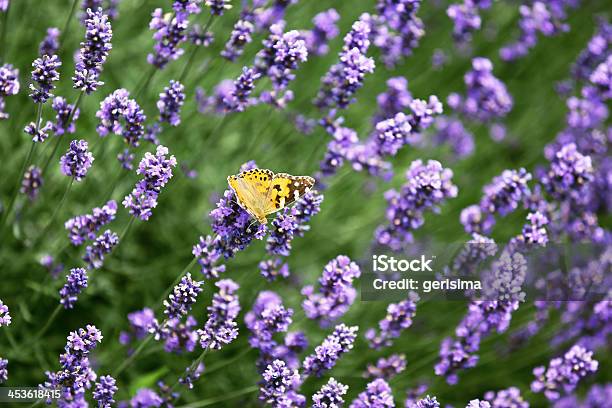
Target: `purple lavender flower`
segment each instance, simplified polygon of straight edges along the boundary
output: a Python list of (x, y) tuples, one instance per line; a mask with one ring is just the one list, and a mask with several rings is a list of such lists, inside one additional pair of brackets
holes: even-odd
[(548, 235), (545, 227), (549, 222), (547, 217), (538, 211), (534, 213), (529, 213), (527, 216), (528, 223), (523, 227), (522, 236), (525, 242), (529, 245), (534, 245), (545, 246), (548, 241)]
[(369, 35), (371, 31), (371, 27), (368, 22), (369, 18), (369, 14), (363, 14), (358, 21), (353, 24), (352, 29), (344, 38), (344, 46), (342, 51), (339, 55), (340, 62), (331, 67), (330, 69), (322, 79), (322, 84), (314, 102), (317, 107), (322, 108), (331, 108), (336, 106), (341, 109), (345, 109), (350, 104), (354, 101), (353, 95), (362, 85), (366, 73), (372, 73), (375, 67), (374, 60), (365, 55), (370, 44)]
[(188, 313), (192, 306), (196, 301), (197, 296), (203, 289), (201, 288), (202, 282), (193, 280), (188, 272), (174, 288), (168, 299), (163, 302), (165, 307), (164, 314), (167, 315), (168, 319), (178, 319)]
[(283, 33), (283, 24), (274, 24), (270, 29), (270, 35), (267, 39), (263, 41), (263, 47), (256, 56), (255, 65), (257, 72), (268, 76), (272, 82), (275, 92), (279, 92), (286, 89), (289, 82), (295, 78), (293, 73), (297, 68), (299, 63), (307, 61), (308, 53), (304, 40), (301, 37), (299, 32), (294, 30)]
[(364, 377), (369, 378), (382, 378), (388, 381), (405, 370), (406, 366), (406, 359), (404, 354), (391, 354), (388, 358), (382, 357), (377, 361), (376, 365), (368, 364), (366, 372), (364, 373)]
[(550, 362), (548, 368), (541, 366), (534, 369), (533, 372), (536, 378), (531, 385), (531, 390), (536, 393), (543, 392), (546, 397), (549, 401), (554, 401), (559, 399), (562, 394), (569, 394), (574, 390), (581, 379), (597, 371), (599, 361), (592, 359), (593, 352), (575, 344), (571, 349), (566, 352), (563, 357), (554, 358)]
[(11, 317), (9, 312), (9, 308), (3, 303), (1, 299), (0, 300), (0, 327), (5, 326), (9, 326), (11, 322)]
[(5, 105), (4, 98), (8, 96), (14, 95), (18, 93), (20, 89), (19, 76), (19, 70), (15, 68), (10, 64), (5, 64), (0, 66), (0, 120), (8, 119), (9, 115), (4, 111)]
[(184, 87), (179, 81), (170, 80), (169, 86), (164, 88), (164, 92), (159, 95), (159, 99), (157, 103), (157, 107), (160, 113), (160, 122), (166, 122), (173, 126), (177, 126), (181, 123), (180, 116), (180, 111), (185, 99)]
[(117, 89), (103, 100), (100, 104), (100, 108), (96, 114), (100, 121), (96, 129), (99, 135), (103, 137), (111, 133), (123, 136), (126, 142), (130, 146), (137, 147), (144, 134), (144, 124), (146, 117), (142, 109), (135, 100), (129, 98), (130, 94), (126, 89)]
[(486, 400), (491, 404), (492, 408), (502, 408), (506, 407), (521, 408), (529, 408), (529, 403), (525, 401), (521, 395), (520, 390), (514, 386), (497, 392), (490, 391), (484, 394), (484, 399)]
[(435, 374), (445, 377), (448, 384), (456, 384), (458, 380), (458, 371), (473, 367), (477, 364), (479, 357), (476, 353), (479, 349), (482, 338), (491, 334), (494, 329), (499, 333), (504, 332), (508, 328), (513, 313), (518, 307), (518, 301), (472, 301), (468, 308), (468, 312), (455, 330), (457, 339), (447, 338), (443, 340), (440, 350), (440, 360), (434, 367)]
[(38, 166), (30, 165), (24, 174), (20, 189), (20, 192), (28, 197), (30, 201), (34, 201), (38, 197), (39, 191), (43, 183), (42, 175), (42, 171)]
[(229, 0), (206, 0), (205, 5), (209, 7), (212, 15), (219, 16), (223, 15), (225, 10), (231, 9), (231, 4), (229, 4)]
[(61, 65), (58, 55), (44, 55), (41, 57), (36, 59), (32, 64), (34, 68), (31, 74), (31, 79), (36, 85), (30, 83), (30, 96), (35, 103), (44, 103), (53, 96), (51, 91), (55, 89), (55, 85), (53, 83), (59, 80), (60, 76), (57, 70)]
[(84, 140), (72, 140), (67, 153), (60, 158), (60, 164), (62, 173), (70, 177), (74, 178), (75, 181), (81, 181), (86, 175), (94, 160), (93, 154), (88, 151), (88, 143)]
[(221, 237), (219, 244), (219, 249), (223, 254), (225, 258), (229, 258), (233, 257), (235, 253), (244, 249), (251, 243), (253, 239), (262, 239), (267, 230), (266, 226), (261, 224), (254, 226), (252, 225), (251, 216), (241, 207), (237, 203), (234, 194), (231, 190), (226, 190), (223, 196), (219, 201), (215, 209), (210, 212), (213, 232)]
[(554, 198), (561, 201), (568, 200), (572, 200), (578, 203), (583, 203), (588, 197), (587, 190), (591, 181), (593, 180), (593, 169), (590, 156), (586, 156), (577, 151), (576, 145), (573, 142), (560, 148), (551, 161), (550, 170), (543, 176), (542, 183), (550, 195)]
[(361, 271), (357, 264), (351, 261), (347, 256), (339, 255), (325, 266), (323, 273), (319, 280), (320, 287), (317, 294), (315, 293), (314, 286), (310, 285), (304, 287), (301, 293), (307, 298), (301, 303), (305, 313), (308, 318), (318, 320), (322, 326), (327, 326), (332, 322), (343, 316), (352, 304), (356, 296), (356, 291), (353, 287), (353, 280), (361, 275)]
[(249, 106), (253, 104), (253, 100), (250, 96), (255, 87), (255, 81), (262, 76), (261, 74), (256, 72), (253, 68), (245, 67), (244, 66), (241, 74), (234, 83), (233, 90), (231, 93), (231, 98), (227, 98), (225, 102), (228, 110), (239, 112), (244, 111)]
[[(258, 361), (258, 368), (261, 372), (276, 358), (275, 355), (279, 349), (279, 345), (273, 338), (275, 333), (287, 331), (288, 327), (292, 321), (293, 310), (285, 308), (282, 303), (282, 299), (274, 292), (270, 291), (262, 291), (259, 294), (253, 306), (252, 310), (245, 315), (245, 324), (251, 333), (249, 337), (249, 345), (260, 350), (260, 357)], [(305, 346), (305, 342), (300, 340), (299, 336), (293, 336), (290, 338), (288, 333), (286, 340), (289, 351), (296, 353), (302, 350)], [(291, 356), (294, 360), (296, 356)]]
[(478, 57), (472, 60), (472, 70), (467, 72), (463, 78), (467, 88), (467, 95), (463, 97), (455, 93), (449, 95), (447, 102), (454, 110), (464, 113), (468, 118), (478, 121), (483, 122), (504, 117), (509, 113), (513, 105), (513, 101), (503, 82), (493, 75), (493, 66), (490, 60)]
[(420, 399), (413, 404), (409, 405), (407, 400), (406, 407), (407, 408), (440, 408), (440, 405), (435, 396), (431, 398), (428, 394), (425, 398)]
[(161, 190), (172, 177), (172, 168), (176, 166), (176, 158), (172, 155), (167, 159), (168, 149), (160, 144), (157, 146), (155, 156), (148, 151), (141, 161), (138, 168), (137, 173), (143, 176), (142, 180), (138, 182), (132, 192), (124, 198), (123, 205), (128, 208), (131, 214), (145, 221), (149, 219), (152, 214), (152, 209), (157, 206), (157, 199)]
[(200, 344), (202, 348), (220, 349), (225, 345), (231, 343), (238, 335), (238, 329), (236, 319), (240, 310), (240, 306), (238, 297), (236, 293), (239, 287), (235, 282), (229, 279), (219, 280), (215, 285), (219, 288), (219, 292), (214, 295), (211, 306), (208, 307), (208, 319), (203, 329), (197, 331), (200, 338)]
[(348, 386), (345, 385), (337, 381), (332, 376), (325, 385), (323, 385), (319, 391), (312, 396), (313, 403), (311, 408), (323, 408), (340, 407), (344, 404), (344, 400), (342, 397), (348, 392)]
[(45, 37), (39, 46), (39, 55), (41, 56), (46, 55), (51, 56), (56, 54), (59, 49), (60, 45), (59, 43), (60, 31), (57, 27), (51, 27), (47, 28), (47, 32)]
[(160, 7), (153, 11), (149, 28), (155, 31), (153, 38), (156, 42), (154, 46), (154, 52), (148, 54), (147, 59), (148, 63), (159, 69), (163, 69), (170, 61), (178, 59), (185, 51), (179, 46), (187, 39), (186, 31), (188, 27), (188, 14), (183, 12), (176, 13), (173, 15), (169, 14), (165, 15)]
[(234, 61), (243, 54), (245, 46), (252, 41), (252, 35), (254, 31), (254, 27), (252, 23), (246, 20), (241, 19), (236, 22), (231, 33), (228, 41), (225, 45), (225, 49), (221, 52), (221, 56), (230, 61)]
[(130, 406), (133, 408), (150, 408), (155, 407), (157, 408), (162, 406), (163, 402), (162, 398), (154, 391), (150, 389), (146, 388), (140, 388), (136, 393), (130, 401)]
[(112, 47), (111, 41), (112, 37), (112, 32), (111, 25), (108, 19), (108, 15), (104, 14), (100, 7), (95, 12), (90, 9), (86, 9), (85, 29), (86, 27), (85, 41), (81, 43), (81, 48), (78, 55), (73, 78), (74, 88), (90, 94), (103, 84), (99, 79), (103, 66)]
[(118, 235), (110, 230), (106, 230), (99, 236), (96, 239), (91, 246), (87, 246), (83, 259), (87, 264), (90, 269), (98, 269), (102, 267), (105, 255), (110, 254), (114, 248), (119, 243), (119, 239)]
[(192, 315), (187, 315), (187, 316), (183, 323), (180, 318), (169, 319), (162, 328), (161, 325), (156, 332), (156, 321), (153, 322), (152, 330), (154, 334), (165, 341), (164, 346), (165, 351), (179, 354), (186, 352), (192, 352), (195, 348), (198, 342), (197, 325), (197, 321)]
[(373, 123), (377, 123), (388, 118), (392, 117), (408, 108), (412, 99), (412, 95), (408, 89), (408, 80), (404, 77), (391, 77), (386, 82), (387, 88), (385, 92), (381, 93), (377, 96), (378, 111), (373, 118)]
[(291, 250), (291, 243), (294, 237), (294, 233), (298, 228), (298, 224), (295, 218), (292, 214), (292, 208), (286, 208), (283, 213), (276, 216), (272, 222), (272, 226), (273, 228), (268, 237), (266, 245), (266, 249), (269, 254), (273, 255), (288, 256)]
[(60, 262), (56, 262), (52, 256), (47, 254), (42, 256), (39, 261), (40, 265), (44, 267), (49, 273), (53, 279), (57, 279), (57, 278), (64, 269), (64, 265)]
[(356, 399), (351, 404), (348, 408), (367, 408), (371, 407), (388, 408), (392, 408), (396, 406), (393, 400), (392, 390), (388, 384), (384, 379), (377, 379), (367, 384), (365, 391), (360, 393)]
[(321, 344), (315, 348), (314, 354), (308, 355), (304, 360), (303, 365), (304, 375), (309, 376), (313, 375), (319, 377), (325, 372), (333, 368), (341, 356), (353, 348), (353, 344), (357, 336), (358, 326), (347, 327), (344, 323), (336, 326), (333, 332), (325, 338)]
[(4, 383), (4, 382), (8, 381), (8, 360), (0, 357), (0, 384)]
[(137, 341), (148, 335), (152, 329), (158, 324), (155, 318), (155, 314), (151, 308), (145, 308), (128, 314), (127, 317), (130, 324), (130, 331), (128, 332), (121, 331), (119, 338), (121, 344), (127, 344), (131, 341), (133, 336)]
[(135, 157), (135, 155), (127, 148), (125, 148), (122, 152), (117, 155), (117, 159), (120, 163), (122, 168), (126, 170), (133, 170), (133, 161)]
[(608, 56), (606, 60), (597, 66), (597, 67), (593, 72), (590, 77), (590, 81), (599, 88), (600, 91), (604, 100), (612, 99), (612, 56)]
[(405, 245), (412, 242), (412, 231), (423, 225), (424, 221), (424, 214), (426, 210), (438, 211), (438, 205), (447, 199), (457, 196), (457, 187), (452, 184), (453, 171), (445, 168), (437, 161), (431, 160), (425, 164), (420, 160), (415, 160), (411, 165), (406, 174), (407, 181), (399, 192), (395, 190), (390, 190), (385, 193), (385, 197), (388, 203), (386, 217), (389, 222), (389, 226), (380, 226), (376, 232), (377, 242), (394, 250), (398, 250)]
[(172, 6), (174, 11), (178, 13), (185, 12), (191, 14), (198, 14), (202, 11), (199, 5), (203, 0), (174, 0)]
[(204, 47), (208, 47), (213, 43), (214, 39), (214, 34), (212, 31), (208, 31), (204, 32), (202, 26), (198, 24), (194, 24), (188, 31), (187, 36), (190, 42), (194, 45), (200, 47), (200, 46)]
[(117, 209), (117, 205), (114, 200), (110, 200), (101, 208), (96, 207), (92, 210), (92, 214), (79, 215), (66, 221), (65, 227), (69, 234), (69, 238), (72, 244), (76, 246), (80, 245), (87, 240), (92, 240), (96, 238), (96, 232), (103, 226), (111, 222), (115, 217)]
[(413, 319), (416, 314), (416, 299), (411, 295), (411, 299), (405, 300), (398, 303), (392, 303), (387, 306), (387, 315), (379, 323), (379, 332), (372, 328), (365, 332), (365, 336), (369, 343), (370, 347), (378, 349), (379, 348), (388, 346), (392, 344), (392, 340), (400, 336), (402, 331), (408, 328), (412, 325)]
[(120, 0), (83, 0), (81, 3), (81, 10), (83, 11), (80, 15), (80, 21), (82, 25), (86, 23), (87, 14), (86, 13), (87, 9), (96, 10), (100, 8), (107, 14), (110, 20), (115, 20), (118, 16), (118, 10), (117, 10)]
[(481, 18), (479, 14), (478, 6), (479, 1), (466, 0), (462, 3), (458, 4), (452, 4), (448, 7), (446, 12), (448, 16), (453, 22), (453, 37), (457, 42), (464, 43), (470, 41), (473, 32), (479, 30), (481, 27)]
[(221, 237), (217, 236), (213, 237), (208, 234), (206, 237), (200, 236), (199, 241), (196, 245), (193, 246), (192, 253), (197, 259), (201, 267), (201, 273), (208, 279), (215, 279), (219, 277), (221, 273), (225, 272), (225, 265), (217, 265), (218, 261), (223, 257), (222, 253), (220, 249)]
[(264, 379), (260, 385), (260, 390), (259, 399), (269, 404), (274, 407), (293, 406), (302, 407), (305, 402), (304, 396), (296, 392), (300, 382), (300, 377), (297, 370), (289, 369), (284, 361), (280, 360), (274, 360), (266, 369), (262, 375)]
[[(53, 125), (53, 131), (57, 137), (67, 133), (74, 133), (76, 129), (75, 123), (80, 114), (80, 109), (75, 109), (71, 118), (70, 115), (74, 107), (73, 105), (68, 103), (64, 98), (58, 96), (53, 99), (52, 105), (52, 109), (56, 112), (55, 121)], [(70, 123), (67, 122), (70, 118)]]
[(109, 408), (116, 402), (113, 398), (118, 388), (116, 385), (116, 380), (109, 375), (105, 376), (101, 376), (95, 386), (93, 394), (93, 398), (97, 403), (99, 408)]
[(34, 122), (30, 122), (29, 124), (24, 127), (24, 132), (32, 137), (32, 141), (35, 143), (42, 143), (47, 140), (49, 136), (49, 132), (53, 126), (51, 122), (47, 121), (44, 126), (37, 126)]
[[(491, 215), (498, 214), (501, 216), (505, 216), (511, 213), (517, 209), (519, 204), (531, 194), (531, 192), (527, 183), (531, 180), (532, 175), (523, 168), (517, 170), (504, 170), (501, 175), (493, 178), (492, 182), (483, 188), (484, 195), (480, 203), (480, 208), (487, 214)], [(488, 233), (495, 220), (487, 221), (489, 228), (483, 228), (483, 232)]]
[(526, 55), (537, 43), (537, 36), (538, 32), (547, 37), (556, 35), (569, 30), (569, 25), (562, 22), (567, 17), (564, 9), (568, 6), (574, 6), (578, 4), (572, 1), (550, 2), (543, 2), (537, 1), (530, 5), (525, 3), (519, 7), (520, 18), (519, 23), (521, 34), (517, 41), (501, 48), (500, 51), (500, 57), (506, 61), (513, 61)]
[(60, 289), (59, 293), (61, 298), (60, 302), (64, 307), (66, 309), (72, 309), (78, 298), (78, 296), (88, 285), (87, 271), (83, 268), (73, 268), (67, 276), (66, 284)]
[(5, 12), (8, 10), (9, 4), (9, 0), (0, 0), (0, 11)]
[(280, 258), (275, 258), (259, 262), (259, 266), (260, 274), (267, 280), (270, 282), (276, 280), (279, 276), (286, 279), (289, 275), (289, 268), (288, 264), (283, 262)]
[(491, 406), (489, 402), (485, 401), (481, 401), (477, 399), (475, 399), (470, 401), (466, 408), (491, 408)]
[(475, 148), (474, 135), (466, 129), (461, 121), (456, 118), (446, 117), (442, 116), (437, 118), (435, 122), (436, 132), (434, 139), (436, 144), (443, 144), (448, 143), (456, 157), (463, 158), (472, 154)]
[(314, 26), (312, 30), (303, 32), (302, 35), (304, 38), (308, 52), (315, 55), (326, 55), (329, 51), (329, 41), (338, 36), (339, 32), (337, 26), (340, 16), (335, 9), (332, 8), (319, 13), (312, 20)]
[(482, 294), (488, 299), (493, 299), (501, 301), (516, 301), (523, 302), (526, 295), (522, 290), (522, 286), (526, 278), (527, 264), (525, 259), (521, 253), (510, 251), (506, 248), (497, 261), (492, 264), (490, 271), (486, 271), (483, 275), (483, 287)]

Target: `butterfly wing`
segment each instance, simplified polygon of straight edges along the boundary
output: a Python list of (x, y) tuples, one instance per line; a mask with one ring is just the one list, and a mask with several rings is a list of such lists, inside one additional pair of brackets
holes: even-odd
[(265, 213), (267, 215), (280, 210), (292, 204), (310, 190), (315, 185), (315, 179), (308, 176), (295, 176), (284, 173), (279, 173), (274, 175), (270, 185), (269, 190), (267, 195)]
[(237, 175), (229, 176), (228, 183), (234, 192), (236, 196), (239, 205), (249, 213), (257, 217), (265, 215), (264, 210), (266, 206), (266, 199), (274, 174), (272, 171), (264, 169), (251, 169), (243, 172)]

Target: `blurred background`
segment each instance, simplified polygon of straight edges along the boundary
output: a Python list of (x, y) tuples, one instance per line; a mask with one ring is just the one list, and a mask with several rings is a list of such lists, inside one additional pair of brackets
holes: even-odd
[[(182, 166), (161, 194), (160, 201), (149, 222), (136, 221), (126, 238), (102, 268), (90, 273), (90, 284), (73, 310), (61, 311), (43, 337), (30, 344), (58, 303), (57, 292), (64, 282), (64, 272), (55, 281), (39, 263), (41, 255), (62, 253), (60, 261), (68, 268), (78, 265), (82, 250), (70, 248), (62, 225), (66, 219), (100, 206), (117, 179), (112, 197), (120, 203), (139, 177), (120, 168), (115, 156), (124, 148), (118, 136), (107, 137), (85, 181), (75, 184), (41, 246), (31, 247), (61, 201), (68, 180), (54, 162), (38, 199), (32, 203), (19, 196), (15, 209), (15, 222), (5, 231), (0, 244), (0, 298), (10, 307), (14, 322), (9, 328), (16, 347), (0, 332), (0, 356), (9, 358), (9, 386), (34, 386), (44, 381), (45, 370), (55, 370), (69, 331), (94, 323), (105, 337), (93, 355), (98, 374), (111, 373), (126, 356), (129, 349), (118, 342), (120, 331), (128, 329), (127, 314), (148, 306), (160, 313), (159, 297), (192, 259), (191, 249), (201, 235), (211, 234), (208, 214), (226, 187), (226, 177), (250, 159), (260, 167), (293, 174), (315, 175), (329, 137), (319, 125), (310, 136), (298, 132), (286, 113), (321, 118), (311, 102), (327, 69), (336, 62), (344, 35), (362, 12), (374, 12), (375, 1), (301, 1), (287, 8), (287, 29), (311, 29), (313, 15), (332, 7), (340, 13), (340, 35), (331, 41), (329, 54), (302, 63), (290, 88), (296, 93), (286, 112), (270, 110), (268, 106), (255, 106), (221, 124), (221, 116), (197, 113), (195, 87), (201, 87), (209, 94), (222, 79), (236, 79), (243, 65), (250, 65), (265, 36), (259, 32), (235, 64), (218, 57), (240, 12), (239, 4), (214, 21), (214, 44), (198, 52), (184, 81), (187, 97), (180, 126), (166, 129), (158, 136)], [(240, 337), (219, 352), (209, 352), (204, 361), (208, 370), (192, 390), (181, 390), (181, 403), (201, 401), (220, 406), (257, 405), (256, 391), (225, 401), (214, 400), (256, 385), (260, 378), (255, 366), (257, 350), (249, 348), (243, 317), (261, 290), (275, 290), (296, 313), (291, 330), (304, 330), (310, 341), (309, 353), (329, 332), (302, 316), (300, 288), (315, 283), (327, 262), (341, 253), (358, 262), (368, 259), (376, 226), (385, 222), (384, 191), (403, 185), (405, 170), (414, 159), (435, 159), (453, 170), (459, 197), (447, 200), (440, 214), (429, 213), (415, 237), (455, 243), (469, 239), (458, 219), (461, 209), (480, 200), (483, 186), (505, 169), (523, 167), (531, 171), (544, 162), (543, 149), (564, 126), (567, 109), (554, 86), (570, 76), (570, 67), (596, 30), (596, 18), (610, 12), (609, 1), (586, 1), (568, 14), (569, 32), (549, 38), (542, 37), (528, 56), (510, 64), (499, 61), (498, 49), (518, 36), (518, 1), (497, 2), (482, 13), (483, 25), (467, 49), (456, 46), (452, 38), (452, 23), (446, 14), (446, 1), (424, 2), (419, 13), (427, 30), (414, 54), (391, 70), (379, 62), (378, 50), (370, 49), (378, 64), (357, 95), (358, 100), (344, 113), (345, 123), (365, 138), (372, 129), (371, 117), (377, 110), (376, 95), (385, 90), (388, 77), (404, 76), (414, 97), (438, 96), (443, 103), (450, 92), (465, 92), (463, 74), (470, 69), (472, 55), (491, 58), (495, 75), (503, 81), (514, 99), (514, 107), (505, 120), (507, 135), (503, 141), (493, 141), (487, 125), (466, 124), (475, 137), (476, 149), (468, 158), (457, 158), (448, 147), (404, 148), (392, 161), (396, 176), (388, 182), (345, 168), (329, 180), (321, 213), (314, 217), (305, 236), (294, 240), (290, 262), (291, 278), (270, 283), (260, 277), (257, 265), (265, 256), (265, 242), (256, 242), (227, 263), (225, 275), (240, 284)], [(395, 352), (406, 354), (407, 370), (390, 381), (397, 405), (402, 405), (406, 390), (423, 382), (430, 383), (429, 393), (443, 403), (461, 407), (488, 391), (517, 386), (534, 406), (547, 406), (541, 395), (529, 392), (533, 369), (568, 349), (549, 345), (560, 323), (557, 315), (528, 343), (512, 349), (509, 336), (533, 319), (534, 305), (525, 304), (514, 314), (509, 332), (489, 336), (481, 346), (481, 360), (476, 368), (461, 373), (459, 386), (451, 387), (432, 373), (442, 339), (452, 334), (467, 309), (465, 303), (435, 301), (419, 304), (413, 325), (391, 347), (378, 351), (368, 348), (362, 334), (385, 316), (385, 302), (357, 302), (340, 321), (361, 327), (355, 350), (343, 356), (329, 375), (350, 386), (346, 400), (351, 401), (369, 382), (361, 376), (367, 364)], [(32, 63), (48, 27), (63, 27), (73, 2), (66, 0), (12, 0), (7, 28), (5, 61), (19, 68), (22, 92), (5, 100), (10, 119), (0, 122), (1, 194), (4, 205), (12, 193), (30, 142), (21, 128), (35, 118), (35, 106), (26, 93)], [(170, 1), (123, 0), (113, 24), (113, 47), (101, 77), (106, 85), (83, 99), (75, 135), (97, 147), (96, 112), (102, 99), (119, 87), (133, 92), (150, 70), (145, 57), (153, 48), (152, 32), (148, 28), (151, 13), (157, 6), (169, 11)], [(119, 376), (117, 400), (127, 400), (141, 387), (154, 387), (160, 379), (172, 384), (199, 352), (176, 354), (164, 352), (162, 344), (150, 343), (140, 356)], [(75, 15), (61, 44), (62, 76), (55, 93), (73, 103), (78, 94), (72, 87), (73, 57), (85, 32)], [(157, 116), (156, 100), (170, 79), (178, 79), (194, 46), (185, 43), (185, 55), (156, 74), (138, 101), (151, 121)], [(526, 212), (519, 211), (500, 220), (491, 237), (502, 243), (520, 232)], [(610, 351), (599, 350), (600, 371), (582, 383), (578, 391), (583, 394), (590, 384), (612, 381)], [(192, 314), (202, 326), (214, 289), (213, 282), (206, 282)], [(328, 376), (306, 381), (301, 390), (308, 398), (327, 381)], [(121, 205), (111, 228), (119, 233), (128, 222), (129, 215)], [(435, 51), (442, 51), (448, 60), (440, 69), (431, 67)], [(49, 141), (38, 149), (34, 162), (42, 163), (51, 149)], [(136, 152), (136, 163), (153, 145), (144, 142)], [(194, 18), (203, 26), (208, 16), (207, 10)], [(50, 120), (52, 112), (48, 103), (43, 115)], [(254, 149), (245, 148), (259, 132)], [(200, 277), (197, 265), (191, 271), (194, 277)], [(186, 171), (198, 172), (194, 178), (186, 177)], [(610, 227), (609, 216), (599, 222)]]

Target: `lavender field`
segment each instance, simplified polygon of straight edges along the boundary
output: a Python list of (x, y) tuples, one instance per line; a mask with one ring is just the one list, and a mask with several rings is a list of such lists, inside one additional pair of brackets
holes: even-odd
[[(612, 25), (608, 0), (345, 0), (0, 0), (0, 405), (78, 407), (219, 407), (596, 408), (612, 408), (612, 124)], [(484, 289), (463, 291), (460, 297), (405, 290), (399, 298), (365, 299), (375, 255), (424, 260), (435, 255), (448, 261), (427, 275), (436, 280), (482, 277)], [(26, 402), (4, 398), (7, 387), (37, 387), (40, 392)]]

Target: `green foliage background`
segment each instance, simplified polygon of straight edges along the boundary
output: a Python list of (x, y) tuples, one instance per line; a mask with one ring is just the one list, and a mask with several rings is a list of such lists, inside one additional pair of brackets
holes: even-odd
[[(188, 180), (178, 168), (149, 222), (137, 222), (103, 269), (91, 273), (89, 286), (72, 311), (62, 311), (42, 338), (34, 337), (57, 305), (57, 292), (63, 280), (51, 281), (37, 261), (43, 253), (57, 254), (68, 245), (62, 221), (102, 204), (111, 187), (119, 203), (138, 178), (135, 173), (122, 173), (114, 156), (124, 147), (119, 137), (111, 136), (98, 145), (95, 114), (102, 99), (119, 86), (133, 91), (149, 72), (146, 56), (154, 44), (148, 26), (151, 11), (158, 6), (170, 10), (170, 1), (122, 0), (119, 18), (113, 22), (113, 49), (102, 73), (103, 88), (83, 100), (76, 138), (87, 139), (97, 156), (88, 178), (74, 186), (55, 223), (39, 246), (35, 243), (61, 199), (68, 183), (55, 161), (38, 200), (30, 205), (21, 196), (17, 203), (17, 218), (0, 240), (0, 296), (10, 308), (14, 324), (0, 331), (0, 355), (9, 358), (9, 386), (33, 386), (44, 380), (44, 371), (58, 369), (58, 358), (69, 331), (94, 323), (105, 335), (94, 355), (99, 375), (110, 373), (126, 358), (126, 348), (118, 344), (118, 333), (128, 327), (126, 313), (148, 306), (160, 311), (159, 297), (191, 260), (191, 248), (201, 234), (211, 233), (207, 215), (226, 186), (226, 175), (236, 173), (241, 163), (254, 158), (260, 167), (297, 174), (314, 174), (329, 137), (319, 127), (310, 137), (298, 133), (283, 112), (272, 112), (265, 106), (255, 107), (222, 123), (218, 116), (197, 114), (193, 97), (196, 84), (209, 91), (222, 79), (238, 77), (242, 65), (250, 64), (263, 39), (260, 33), (237, 64), (226, 63), (218, 56), (238, 15), (239, 4), (213, 24), (216, 40), (210, 48), (198, 51), (185, 82), (188, 93), (180, 127), (165, 130), (159, 138), (181, 162), (198, 171), (198, 178)], [(257, 242), (228, 263), (226, 275), (241, 284), (241, 337), (219, 352), (209, 352), (204, 361), (208, 370), (192, 391), (183, 391), (181, 403), (199, 401), (219, 406), (256, 405), (256, 392), (230, 398), (234, 392), (248, 391), (260, 380), (254, 365), (257, 352), (249, 348), (242, 318), (261, 289), (276, 290), (296, 313), (291, 330), (305, 329), (313, 349), (328, 332), (302, 317), (300, 287), (315, 282), (327, 262), (340, 253), (359, 261), (367, 255), (375, 227), (384, 220), (384, 190), (402, 185), (405, 170), (414, 158), (436, 159), (454, 170), (460, 195), (443, 206), (441, 215), (430, 214), (416, 236), (457, 243), (467, 238), (459, 222), (460, 209), (479, 200), (482, 186), (504, 169), (523, 167), (531, 170), (544, 161), (542, 150), (563, 127), (567, 107), (554, 91), (554, 83), (568, 77), (570, 66), (595, 30), (595, 16), (609, 11), (609, 1), (586, 1), (569, 16), (570, 32), (553, 38), (543, 38), (527, 57), (512, 64), (499, 62), (498, 47), (517, 37), (518, 3), (497, 1), (492, 9), (483, 13), (484, 28), (474, 36), (473, 55), (493, 59), (495, 75), (504, 81), (514, 98), (514, 109), (506, 120), (509, 136), (502, 144), (491, 141), (486, 126), (470, 126), (476, 137), (476, 151), (471, 157), (459, 161), (445, 148), (419, 150), (407, 147), (393, 161), (396, 177), (389, 184), (343, 168), (329, 183), (321, 213), (314, 218), (311, 231), (296, 241), (289, 261), (293, 276), (288, 280), (268, 284), (258, 274), (257, 264), (264, 256), (264, 243)], [(542, 398), (529, 392), (532, 368), (565, 351), (551, 349), (548, 342), (556, 332), (556, 318), (523, 348), (509, 351), (508, 334), (491, 336), (483, 344), (479, 365), (461, 375), (459, 386), (450, 387), (432, 374), (441, 339), (451, 334), (465, 312), (465, 304), (458, 302), (428, 302), (419, 305), (414, 324), (393, 346), (380, 352), (368, 349), (360, 334), (384, 317), (386, 303), (356, 303), (341, 321), (361, 326), (357, 348), (343, 357), (330, 375), (350, 386), (347, 402), (363, 390), (367, 381), (360, 377), (367, 364), (394, 351), (407, 354), (408, 370), (391, 381), (397, 405), (403, 404), (404, 391), (422, 381), (434, 381), (428, 392), (443, 402), (460, 407), (489, 390), (518, 385), (535, 407), (546, 405)], [(443, 101), (451, 91), (464, 92), (463, 75), (470, 67), (470, 58), (459, 52), (451, 39), (451, 24), (438, 0), (424, 3), (420, 13), (427, 31), (414, 55), (390, 72), (378, 60), (375, 74), (368, 76), (355, 104), (345, 113), (346, 123), (366, 138), (376, 106), (375, 96), (384, 90), (386, 78), (404, 75), (415, 98), (436, 94)], [(6, 99), (10, 120), (0, 122), (1, 200), (6, 206), (30, 143), (20, 129), (35, 117), (35, 106), (27, 96), (30, 65), (48, 26), (64, 26), (72, 1), (11, 0), (4, 59), (21, 70), (22, 93)], [(291, 87), (297, 96), (289, 111), (317, 116), (311, 101), (318, 88), (320, 78), (336, 60), (343, 36), (361, 12), (374, 12), (374, 1), (302, 1), (288, 8), (286, 29), (310, 29), (313, 15), (334, 6), (341, 15), (341, 35), (332, 41), (330, 54), (305, 62)], [(132, 396), (138, 387), (152, 386), (161, 378), (171, 385), (196, 355), (165, 354), (160, 345), (151, 345), (119, 378), (119, 400)], [(62, 77), (56, 93), (73, 102), (77, 95), (72, 87), (73, 56), (85, 31), (74, 18), (61, 48)], [(156, 117), (155, 101), (165, 85), (183, 71), (193, 46), (185, 45), (186, 55), (155, 75), (145, 95), (138, 97), (150, 120)], [(493, 238), (502, 242), (520, 231), (525, 213), (519, 212), (500, 221)], [(193, 313), (202, 325), (214, 286), (207, 281)], [(611, 381), (610, 353), (599, 352), (595, 357), (602, 363), (598, 375), (585, 383)], [(513, 317), (510, 333), (532, 319), (534, 307), (526, 303)], [(431, 54), (439, 47), (451, 57), (449, 63), (440, 71), (431, 69)], [(78, 265), (81, 252), (68, 247), (61, 258), (68, 268)], [(310, 397), (327, 379), (308, 379), (301, 391)], [(122, 206), (111, 228), (119, 233), (130, 219)], [(51, 139), (36, 150), (35, 162), (42, 165), (51, 149)], [(137, 153), (136, 161), (152, 146), (144, 143)], [(48, 103), (43, 117), (53, 119)], [(196, 18), (204, 25), (207, 12)], [(254, 150), (246, 147), (257, 137)], [(68, 147), (66, 136), (60, 151)]]

